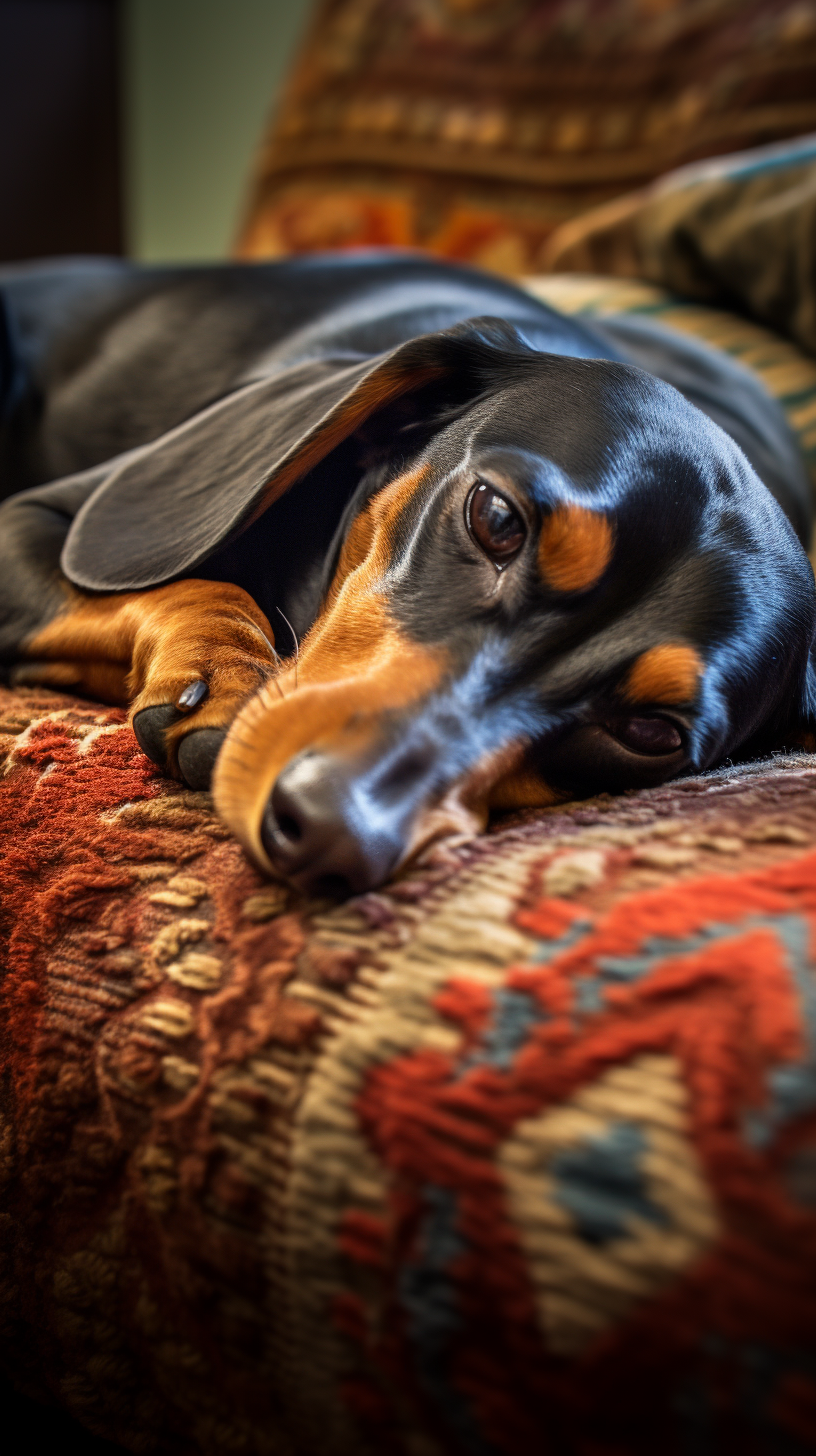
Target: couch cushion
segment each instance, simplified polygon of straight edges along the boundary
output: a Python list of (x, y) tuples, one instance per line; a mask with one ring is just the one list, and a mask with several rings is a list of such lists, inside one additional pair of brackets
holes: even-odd
[(0, 1106), (0, 1351), (23, 1389), (51, 1393), (91, 1427), (139, 1451), (260, 1453), (509, 1453), (539, 1450), (544, 1437), (581, 1456), (696, 1449), (726, 1453), (760, 1431), (767, 1451), (811, 1450), (816, 1443), (816, 980), (816, 766), (806, 755), (733, 768), (649, 790), (517, 816), (378, 891), (339, 905), (309, 902), (259, 877), (213, 815), (209, 799), (160, 778), (117, 712), (44, 692), (1, 690), (0, 863), (3, 1079)]
[(323, 0), (286, 94), (261, 146), (253, 190), (238, 248), (240, 257), (271, 257), (332, 247), (375, 245), (419, 246), (506, 273), (519, 274), (538, 267), (547, 237), (559, 224), (688, 161), (816, 130), (816, 20), (811, 6), (767, 0), (637, 0), (421, 0)]

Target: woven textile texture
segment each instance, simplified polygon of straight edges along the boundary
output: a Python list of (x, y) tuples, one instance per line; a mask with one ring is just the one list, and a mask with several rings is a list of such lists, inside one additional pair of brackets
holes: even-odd
[(139, 1451), (300, 1456), (655, 1456), (757, 1452), (793, 1456), (816, 1448), (816, 759), (793, 756), (520, 817), (383, 889), (337, 906), (304, 901), (258, 877), (214, 817), (208, 799), (160, 778), (116, 712), (43, 692), (1, 690), (2, 1092), (0, 1107), (0, 1355), (22, 1389), (53, 1395), (92, 1428)]
[(511, 275), (540, 268), (549, 234), (562, 223), (683, 163), (816, 130), (816, 7), (805, 0), (377, 0), (323, 0), (286, 94), (263, 143), (238, 253), (250, 259), (360, 245), (418, 246)]

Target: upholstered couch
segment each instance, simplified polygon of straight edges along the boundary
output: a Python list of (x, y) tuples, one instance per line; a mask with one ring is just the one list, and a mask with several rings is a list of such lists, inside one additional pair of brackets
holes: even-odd
[[(0, 1363), (15, 1388), (133, 1451), (215, 1456), (792, 1456), (816, 1449), (816, 762), (806, 752), (498, 821), (483, 838), (445, 850), (378, 891), (341, 904), (308, 902), (254, 872), (201, 795), (160, 777), (117, 711), (43, 691), (0, 689)], [(814, 22), (807, 5), (590, 2), (586, 7), (428, 0), (326, 0), (261, 158), (240, 249), (250, 258), (337, 243), (410, 243), (513, 273), (539, 264), (559, 223), (678, 162), (813, 126)], [(563, 275), (530, 280), (536, 294), (570, 312), (645, 315), (732, 352), (781, 402), (812, 471), (816, 462), (816, 362), (755, 323), (630, 281)]]

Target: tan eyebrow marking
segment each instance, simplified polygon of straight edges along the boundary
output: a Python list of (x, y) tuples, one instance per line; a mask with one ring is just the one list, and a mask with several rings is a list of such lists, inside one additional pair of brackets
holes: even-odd
[(561, 505), (545, 520), (541, 530), (538, 549), (539, 570), (546, 585), (556, 591), (567, 592), (586, 590), (598, 581), (608, 566), (613, 550), (613, 529), (605, 516), (576, 505)]
[(677, 704), (690, 702), (695, 695), (704, 666), (695, 648), (677, 643), (664, 643), (644, 652), (633, 664), (622, 685), (623, 697), (632, 702)]

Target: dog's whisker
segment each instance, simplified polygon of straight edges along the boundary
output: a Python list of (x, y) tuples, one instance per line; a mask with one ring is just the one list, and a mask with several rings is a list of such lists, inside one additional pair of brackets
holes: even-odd
[(294, 685), (294, 689), (297, 690), (298, 684), (299, 642), (298, 637), (288, 619), (280, 608), (276, 606), (276, 610), (283, 620), (289, 629), (295, 645), (295, 653), (294, 672), (295, 678)]
[(277, 669), (276, 673), (271, 679), (274, 683), (280, 698), (283, 699), (287, 696), (284, 691), (278, 679), (278, 676), (284, 668), (284, 660), (278, 650), (262, 630), (257, 624), (252, 624), (252, 628), (263, 641), (272, 657)]
[(275, 648), (272, 649), (275, 661), (275, 670), (268, 681), (274, 684), (276, 690), (280, 698), (284, 700), (287, 695), (284, 691), (280, 681), (280, 677), (284, 669), (284, 661)]

